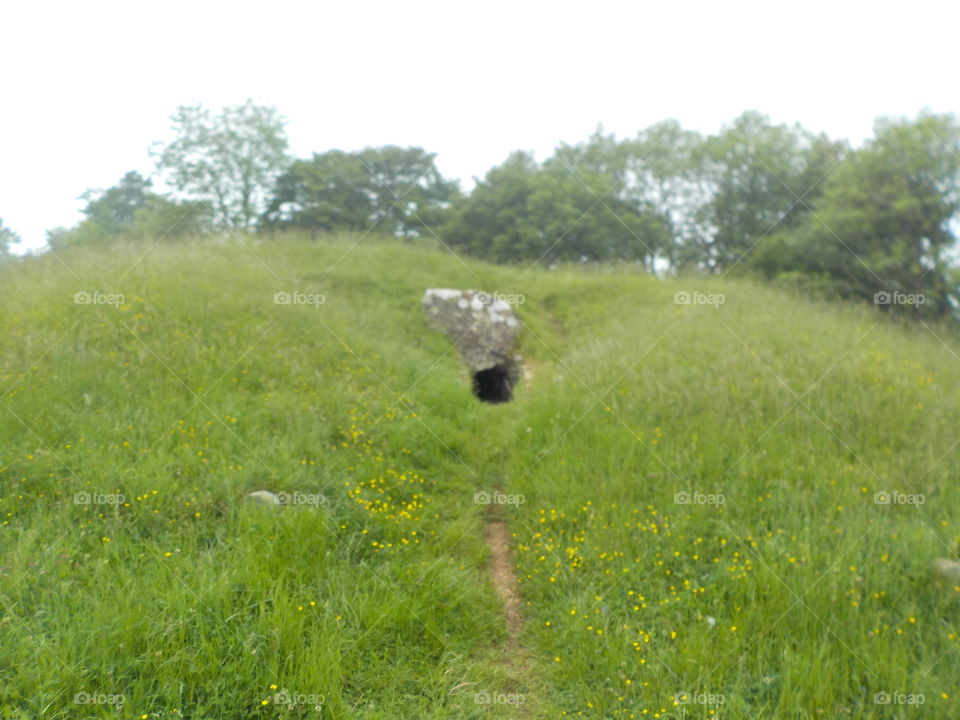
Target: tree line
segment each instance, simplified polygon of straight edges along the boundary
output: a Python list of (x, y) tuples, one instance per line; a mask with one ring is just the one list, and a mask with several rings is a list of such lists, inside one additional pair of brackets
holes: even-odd
[[(180, 107), (172, 117), (175, 140), (151, 149), (159, 176), (174, 192), (155, 193), (151, 180), (130, 171), (113, 188), (85, 193), (84, 219), (75, 227), (48, 231), (50, 247), (109, 241), (113, 238), (180, 239), (227, 231), (270, 235), (293, 229), (318, 236), (337, 231), (368, 231), (405, 238), (432, 237), (455, 250), (499, 263), (630, 262), (658, 272), (746, 273), (836, 297), (875, 300), (877, 294), (923, 296), (924, 302), (908, 309), (923, 318), (953, 313), (958, 306), (960, 277), (952, 260), (960, 205), (960, 126), (954, 116), (922, 112), (915, 117), (878, 119), (873, 136), (857, 148), (795, 125), (775, 124), (759, 112), (746, 112), (715, 134), (703, 135), (668, 119), (623, 140), (599, 130), (581, 143), (561, 145), (541, 163), (524, 151), (513, 153), (466, 191), (438, 171), (434, 155), (418, 147), (383, 146), (352, 152), (332, 150), (303, 158), (290, 157), (284, 120), (275, 109), (248, 102), (214, 114), (200, 105)], [(0, 248), (14, 237), (0, 223)], [(891, 302), (886, 309), (905, 309)]]

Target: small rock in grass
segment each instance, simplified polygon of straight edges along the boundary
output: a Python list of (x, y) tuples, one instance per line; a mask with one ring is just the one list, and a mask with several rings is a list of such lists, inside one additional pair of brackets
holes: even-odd
[(960, 562), (944, 558), (939, 558), (933, 561), (933, 572), (936, 578), (945, 583), (952, 589), (953, 587), (960, 586)]
[(248, 493), (244, 498), (263, 505), (280, 505), (280, 499), (275, 493), (265, 490), (259, 490)]

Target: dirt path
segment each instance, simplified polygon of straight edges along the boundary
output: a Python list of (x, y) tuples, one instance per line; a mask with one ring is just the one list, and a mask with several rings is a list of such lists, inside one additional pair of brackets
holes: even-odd
[(499, 506), (492, 506), (493, 512), (485, 532), (485, 539), (490, 550), (490, 563), (488, 568), (495, 593), (503, 605), (503, 620), (507, 637), (497, 652), (496, 663), (503, 673), (502, 691), (522, 695), (522, 703), (499, 706), (493, 716), (523, 719), (544, 717), (543, 710), (545, 688), (542, 677), (538, 676), (536, 659), (528, 649), (522, 645), (520, 639), (523, 623), (521, 610), (522, 602), (510, 542), (511, 536), (506, 522), (500, 518), (502, 510)]
[(505, 522), (501, 520), (493, 520), (487, 525), (486, 540), (491, 552), (490, 572), (495, 591), (504, 604), (504, 617), (508, 635), (507, 643), (509, 649), (515, 649), (519, 644), (519, 637), (522, 621), (520, 611), (520, 599), (517, 580), (514, 570), (514, 564), (510, 550), (509, 535)]

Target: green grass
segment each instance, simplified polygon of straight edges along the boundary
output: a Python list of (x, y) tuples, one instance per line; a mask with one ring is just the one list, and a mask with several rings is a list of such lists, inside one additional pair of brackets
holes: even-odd
[[(945, 327), (896, 326), (872, 309), (819, 304), (739, 280), (661, 280), (623, 269), (492, 267), (425, 247), (346, 236), (314, 243), (292, 239), (258, 244), (123, 246), (46, 257), (0, 268), (0, 700), (3, 718), (478, 718), (482, 717), (685, 718), (956, 718), (960, 612), (953, 588), (937, 588), (928, 573), (933, 558), (948, 555), (957, 537), (960, 406), (960, 345)], [(428, 329), (419, 304), (424, 288), (450, 286), (522, 294), (522, 353), (533, 376), (507, 405), (480, 404), (448, 339)], [(491, 508), (473, 503), (474, 492), (499, 488), (526, 501), (500, 511), (512, 531), (525, 620), (520, 654), (506, 650), (501, 610), (488, 577), (484, 531)], [(255, 489), (303, 493), (315, 504), (266, 509), (241, 499)], [(678, 290), (724, 294), (722, 306), (674, 304)], [(275, 305), (277, 291), (324, 294), (320, 306)], [(74, 304), (79, 291), (123, 294), (121, 306)], [(876, 504), (874, 494), (882, 491), (924, 495), (923, 505)], [(476, 703), (476, 692), (520, 697), (521, 705)], [(84, 503), (78, 493), (122, 494), (124, 502)], [(275, 702), (283, 691), (301, 700), (292, 710)], [(922, 707), (898, 702), (921, 694)]]

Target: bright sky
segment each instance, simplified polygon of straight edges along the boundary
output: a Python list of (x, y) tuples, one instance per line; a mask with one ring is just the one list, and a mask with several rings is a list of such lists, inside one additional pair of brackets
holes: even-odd
[(582, 141), (600, 124), (622, 137), (670, 116), (689, 127), (712, 133), (748, 108), (859, 144), (869, 133), (878, 114), (913, 115), (925, 106), (937, 112), (958, 111), (956, 51), (960, 4), (938, 0), (777, 3), (730, 0), (726, 2), (452, 2), (268, 2), (172, 0), (161, 2), (3, 2), (0, 49), (0, 218), (32, 247), (43, 246), (46, 229), (79, 222), (83, 190), (113, 186), (127, 170), (153, 171), (147, 151), (153, 141), (169, 139), (169, 116), (177, 106), (198, 101), (214, 109), (248, 99), (277, 106), (290, 122), (288, 132), (295, 155), (386, 144), (419, 145), (436, 154), (440, 171), (469, 183), (517, 149), (527, 149), (543, 160), (557, 143)]

